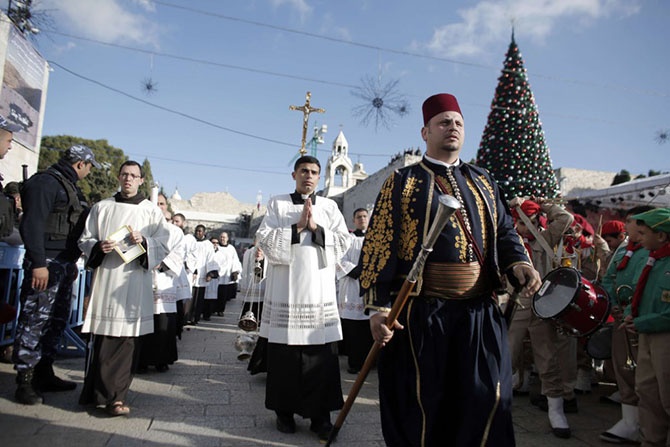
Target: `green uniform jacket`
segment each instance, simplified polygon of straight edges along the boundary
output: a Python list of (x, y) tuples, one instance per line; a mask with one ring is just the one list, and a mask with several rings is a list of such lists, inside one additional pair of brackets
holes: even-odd
[[(649, 333), (670, 332), (670, 257), (665, 257), (656, 261), (650, 273), (639, 307), (639, 316), (634, 319), (635, 326), (640, 333)], [(630, 314), (630, 305), (626, 310), (626, 314)]]
[[(649, 254), (648, 250), (641, 248), (635, 251), (629, 261), (625, 269), (618, 271), (617, 268), (620, 264), (626, 253), (627, 241), (619, 246), (614, 254), (605, 274), (601, 285), (607, 293), (611, 304), (624, 307), (629, 304), (639, 277), (645, 264)], [(619, 302), (623, 299), (623, 303)]]

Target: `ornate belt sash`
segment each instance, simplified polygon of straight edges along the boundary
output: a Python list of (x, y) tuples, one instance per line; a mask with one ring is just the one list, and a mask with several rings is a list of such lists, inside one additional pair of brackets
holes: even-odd
[(478, 262), (464, 263), (438, 262), (432, 262), (425, 265), (423, 272), (423, 277), (422, 296), (444, 299), (468, 299), (491, 294), (491, 289), (487, 279), (487, 275), (483, 273)]

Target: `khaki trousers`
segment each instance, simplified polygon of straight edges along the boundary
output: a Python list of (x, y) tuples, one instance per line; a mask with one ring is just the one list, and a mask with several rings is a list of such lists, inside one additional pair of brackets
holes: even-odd
[(574, 386), (576, 382), (576, 339), (563, 334), (559, 334), (551, 321), (538, 318), (531, 310), (531, 299), (521, 299), (521, 305), (525, 308), (518, 307), (509, 330), (508, 337), (513, 364), (513, 368), (520, 364), (523, 351), (523, 340), (527, 332), (530, 337), (534, 360), (541, 382), (541, 393), (548, 397), (562, 397), (569, 400), (574, 398)]
[(635, 383), (636, 391), (639, 398), (639, 419), (642, 447), (664, 447), (669, 445), (670, 437), (669, 433), (670, 427), (670, 332), (665, 333), (639, 334), (639, 344)]

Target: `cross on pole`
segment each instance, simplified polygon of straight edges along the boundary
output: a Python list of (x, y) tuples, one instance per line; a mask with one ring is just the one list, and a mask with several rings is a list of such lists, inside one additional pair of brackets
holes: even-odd
[(310, 106), (311, 91), (306, 93), (306, 101), (304, 105), (300, 106), (290, 105), (288, 110), (296, 110), (304, 112), (303, 113), (302, 142), (300, 152), (301, 156), (305, 155), (307, 151), (305, 147), (306, 143), (306, 137), (308, 125), (309, 116), (311, 112), (321, 113), (325, 113), (325, 109), (319, 108), (314, 108)]

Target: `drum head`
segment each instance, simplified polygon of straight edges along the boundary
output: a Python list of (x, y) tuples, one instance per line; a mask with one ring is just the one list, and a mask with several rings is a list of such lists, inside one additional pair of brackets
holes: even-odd
[(573, 300), (579, 289), (580, 285), (580, 275), (575, 269), (569, 268), (559, 268), (547, 274), (544, 279), (541, 287), (534, 297), (532, 305), (535, 313), (538, 317), (545, 319), (558, 317), (569, 305)]

